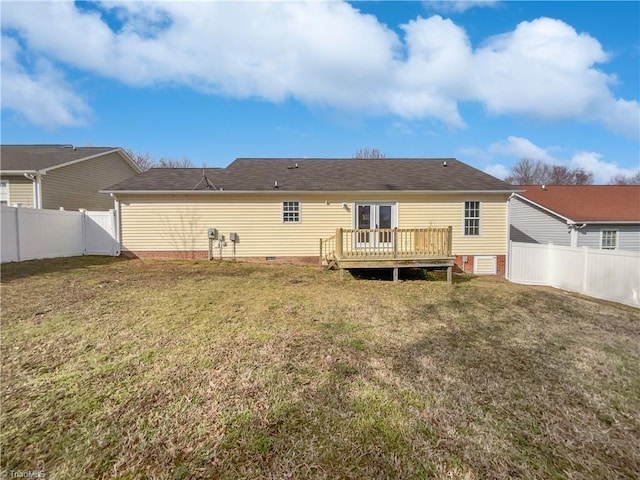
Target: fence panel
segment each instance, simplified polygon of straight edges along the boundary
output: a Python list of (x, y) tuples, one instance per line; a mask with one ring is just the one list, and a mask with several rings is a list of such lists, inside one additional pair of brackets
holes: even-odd
[(510, 242), (509, 280), (515, 283), (551, 286), (629, 305), (640, 307), (640, 252), (622, 251), (609, 251), (580, 248)]
[(29, 259), (61, 257), (78, 255), (78, 252), (83, 252), (82, 225), (82, 216), (79, 212), (46, 210), (24, 208), (18, 213), (20, 253), (21, 260)]
[(548, 249), (547, 245), (512, 242), (511, 247), (510, 264), (510, 272), (509, 279), (516, 283), (539, 285), (546, 285), (548, 272), (548, 268), (547, 264), (549, 260)]
[(117, 218), (114, 210), (108, 211), (85, 211), (85, 237), (86, 245), (85, 254), (90, 255), (103, 255), (118, 256), (120, 252), (119, 244), (115, 236)]
[(1, 234), (0, 238), (1, 242), (0, 254), (1, 256), (0, 260), (2, 263), (6, 262), (19, 261), (18, 238), (17, 208), (8, 207), (2, 206), (0, 218), (1, 222)]
[(606, 251), (599, 251), (589, 249), (587, 254), (585, 288), (583, 293), (596, 297), (633, 305), (640, 306), (640, 254), (633, 256), (632, 252)]
[(585, 258), (585, 251), (581, 248), (576, 248), (554, 245), (548, 249), (549, 258), (547, 264), (549, 268), (549, 285), (571, 291), (581, 292), (584, 285), (584, 274), (586, 265)]
[(116, 231), (117, 220), (115, 211), (104, 212), (64, 211), (1, 206), (2, 233), (0, 249), (2, 262), (18, 261), (90, 254), (110, 255), (115, 256), (120, 254)]

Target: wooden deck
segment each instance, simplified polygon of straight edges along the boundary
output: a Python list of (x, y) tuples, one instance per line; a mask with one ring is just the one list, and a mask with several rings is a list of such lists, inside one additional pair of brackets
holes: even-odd
[(407, 229), (403, 228), (385, 229), (348, 229), (338, 228), (334, 236), (320, 240), (320, 260), (321, 266), (329, 268), (347, 269), (364, 268), (393, 268), (395, 281), (398, 276), (398, 268), (409, 268), (413, 267), (428, 268), (447, 268), (447, 278), (451, 283), (451, 275), (454, 259), (451, 254), (452, 234), (452, 227), (444, 228), (425, 228)]

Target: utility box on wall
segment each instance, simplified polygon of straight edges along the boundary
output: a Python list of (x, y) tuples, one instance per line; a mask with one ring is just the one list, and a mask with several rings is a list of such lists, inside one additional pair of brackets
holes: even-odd
[(211, 240), (216, 240), (218, 237), (218, 230), (215, 228), (208, 228), (207, 233), (208, 238)]

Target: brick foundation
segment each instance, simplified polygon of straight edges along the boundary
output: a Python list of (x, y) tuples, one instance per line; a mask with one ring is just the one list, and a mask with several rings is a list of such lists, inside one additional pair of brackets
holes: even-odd
[[(121, 255), (130, 258), (176, 259), (191, 260), (208, 260), (208, 253), (206, 250), (180, 251), (135, 251), (123, 250)], [(236, 261), (259, 263), (270, 263), (304, 265), (310, 265), (319, 266), (319, 256), (276, 256), (274, 257), (235, 257)], [(229, 261), (233, 261), (234, 257), (224, 257), (221, 260)], [(220, 257), (214, 256), (213, 261), (218, 260)]]
[[(463, 263), (463, 255), (459, 255), (455, 257), (454, 266), (454, 272), (458, 273), (462, 273), (473, 274), (474, 259), (474, 255), (466, 255), (467, 259), (467, 263)], [(496, 264), (496, 276), (499, 277), (504, 278), (505, 274), (506, 255), (497, 255)]]

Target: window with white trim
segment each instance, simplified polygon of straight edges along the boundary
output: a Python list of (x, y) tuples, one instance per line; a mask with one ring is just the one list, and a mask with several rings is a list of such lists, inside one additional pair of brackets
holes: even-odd
[(464, 201), (464, 236), (480, 236), (480, 201)]
[(9, 199), (9, 194), (8, 189), (9, 191), (8, 183), (7, 181), (4, 181), (0, 182), (0, 205), (8, 205)]
[(601, 230), (601, 249), (613, 250), (617, 250), (617, 230)]
[(297, 201), (284, 201), (282, 204), (282, 219), (283, 223), (295, 223), (300, 222), (300, 203)]

